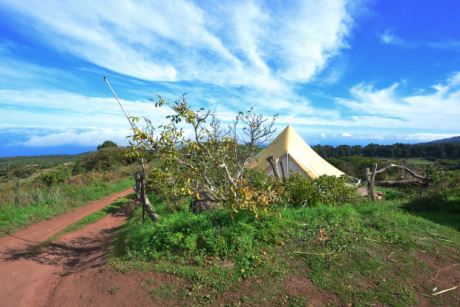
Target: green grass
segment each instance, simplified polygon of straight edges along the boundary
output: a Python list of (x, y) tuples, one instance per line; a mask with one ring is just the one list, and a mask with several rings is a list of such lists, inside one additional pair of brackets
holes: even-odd
[(413, 214), (435, 222), (443, 225), (450, 226), (460, 232), (460, 197), (449, 197), (448, 199), (436, 198), (423, 198), (406, 203), (403, 207), (404, 209)]
[(0, 158), (0, 170), (5, 168), (9, 166), (21, 166), (33, 164), (39, 164), (40, 166), (49, 167), (68, 162), (72, 162), (77, 160), (81, 158), (82, 154), (78, 154), (76, 155), (53, 155), (31, 156), (26, 156), (6, 157)]
[(53, 236), (50, 240), (53, 241), (58, 239), (62, 236), (68, 233), (74, 232), (83, 228), (88, 225), (95, 223), (110, 214), (112, 214), (119, 210), (121, 206), (125, 205), (129, 200), (128, 198), (120, 198), (108, 206), (101, 210), (88, 215), (74, 223), (68, 226), (64, 229), (58, 233)]
[[(435, 219), (442, 211), (409, 211), (406, 202), (396, 200), (376, 203), (347, 204), (338, 206), (318, 206), (307, 208), (276, 208), (269, 212), (263, 212), (257, 217), (247, 212), (228, 212), (223, 209), (199, 215), (191, 214), (185, 205), (177, 211), (171, 212), (161, 203), (155, 203), (162, 218), (155, 224), (139, 222), (139, 211), (128, 221), (119, 237), (112, 255), (112, 264), (121, 271), (133, 269), (168, 273), (191, 284), (192, 291), (182, 297), (168, 298), (170, 293), (177, 294), (179, 290), (173, 287), (168, 289), (156, 288), (151, 291), (152, 295), (178, 304), (191, 301), (198, 303), (219, 301), (226, 293), (242, 291), (241, 284), (244, 280), (260, 280), (260, 284), (252, 283), (253, 289), (241, 297), (246, 303), (275, 302), (282, 300), (297, 302), (299, 298), (286, 295), (283, 285), (285, 278), (291, 276), (308, 276), (315, 286), (338, 296), (342, 302), (363, 305), (378, 303), (397, 306), (410, 306), (418, 303), (412, 280), (419, 274), (424, 274), (424, 263), (417, 257), (418, 253), (446, 254), (460, 262), (460, 235), (455, 226)], [(460, 212), (449, 212), (453, 219), (460, 220)]]
[(422, 158), (408, 158), (406, 161), (407, 164), (411, 165), (420, 166), (424, 166), (433, 165), (434, 163), (435, 162)]
[(28, 156), (8, 157), (0, 158), (0, 179), (8, 173), (8, 169), (15, 169), (15, 173), (22, 173), (26, 174), (31, 173), (38, 170), (52, 167), (63, 164), (63, 163), (74, 162), (81, 158), (85, 154), (79, 154), (77, 155), (54, 155), (32, 156)]
[(2, 204), (0, 207), (0, 236), (4, 233), (11, 233), (32, 224), (61, 214), (92, 201), (105, 197), (111, 194), (125, 189), (132, 185), (132, 178), (113, 181), (106, 181), (102, 179), (97, 179), (86, 185), (81, 185), (61, 184), (48, 188), (39, 189), (35, 195), (38, 201), (19, 206), (12, 204)]

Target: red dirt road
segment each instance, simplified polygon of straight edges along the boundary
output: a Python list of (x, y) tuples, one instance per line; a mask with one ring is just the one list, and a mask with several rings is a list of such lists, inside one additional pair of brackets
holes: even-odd
[(131, 188), (100, 200), (92, 202), (69, 213), (35, 224), (28, 228), (11, 235), (0, 238), (0, 305), (5, 307), (14, 306), (46, 306), (51, 304), (50, 299), (63, 278), (72, 273), (99, 266), (103, 264), (106, 249), (117, 228), (126, 218), (126, 214), (122, 212), (107, 216), (96, 223), (88, 226), (79, 231), (64, 236), (54, 243), (46, 242), (49, 238), (73, 223), (90, 214), (102, 209), (121, 197), (126, 196), (132, 193)]

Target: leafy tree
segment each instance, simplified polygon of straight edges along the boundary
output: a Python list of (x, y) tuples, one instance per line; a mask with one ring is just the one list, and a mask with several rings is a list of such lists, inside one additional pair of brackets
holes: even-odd
[(114, 142), (110, 140), (107, 140), (105, 141), (97, 147), (97, 150), (100, 150), (106, 148), (115, 148), (119, 146)]
[[(144, 124), (142, 128), (135, 128), (132, 138), (134, 156), (159, 158), (162, 162), (161, 168), (163, 173), (156, 171), (155, 175), (165, 178), (171, 178), (175, 180), (166, 180), (162, 183), (164, 194), (169, 193), (179, 197), (189, 195), (199, 198), (200, 193), (205, 192), (210, 193), (222, 202), (236, 208), (246, 208), (254, 210), (260, 206), (268, 205), (275, 197), (268, 191), (260, 191), (251, 186), (246, 176), (245, 163), (255, 155), (261, 145), (269, 141), (275, 132), (274, 125), (276, 117), (268, 118), (256, 113), (251, 109), (246, 112), (240, 112), (229, 126), (224, 127), (214, 112), (201, 109), (194, 110), (187, 102), (184, 95), (182, 98), (171, 103), (160, 97), (154, 106), (159, 107), (169, 106), (173, 113), (167, 117), (169, 121), (163, 125), (155, 126), (148, 119), (144, 119)], [(174, 182), (181, 182), (181, 189), (177, 188)], [(138, 125), (140, 118), (133, 118), (134, 123)], [(170, 183), (170, 189), (164, 189), (164, 184)]]

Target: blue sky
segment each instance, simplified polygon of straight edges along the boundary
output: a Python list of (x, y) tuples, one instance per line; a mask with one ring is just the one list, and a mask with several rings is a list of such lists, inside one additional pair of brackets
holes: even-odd
[(231, 120), (237, 111), (254, 107), (265, 115), (279, 114), (278, 125), (280, 129), (290, 123), (312, 144), (354, 144), (408, 142), (421, 142), (460, 134), (460, 3), (456, 1), (389, 1), (331, 1), (18, 1), (0, 0), (0, 156), (79, 152), (92, 149), (106, 138), (124, 144), (129, 127), (102, 80), (102, 76), (108, 76), (130, 114), (148, 117), (159, 123), (168, 111), (155, 109), (148, 98), (160, 95), (173, 99), (185, 93), (192, 105), (212, 108), (225, 121)]

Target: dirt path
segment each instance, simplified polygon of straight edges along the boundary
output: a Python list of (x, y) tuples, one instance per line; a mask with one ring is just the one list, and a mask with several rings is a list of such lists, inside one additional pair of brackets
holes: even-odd
[[(93, 269), (103, 264), (106, 249), (117, 228), (126, 218), (126, 214), (122, 210), (80, 230), (62, 237), (57, 242), (51, 243), (46, 242), (50, 237), (87, 215), (100, 210), (119, 198), (129, 194), (133, 191), (129, 189), (97, 201), (92, 202), (75, 210), (52, 219), (35, 224), (28, 228), (11, 235), (0, 238), (0, 306), (41, 306), (50, 305), (49, 301), (62, 279), (74, 273), (88, 269)], [(70, 305), (54, 302), (60, 305)]]

